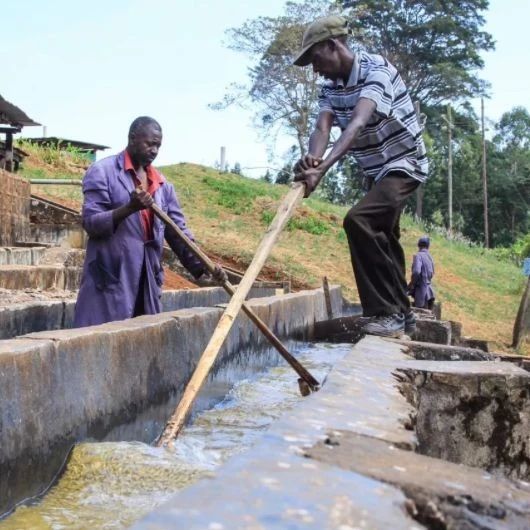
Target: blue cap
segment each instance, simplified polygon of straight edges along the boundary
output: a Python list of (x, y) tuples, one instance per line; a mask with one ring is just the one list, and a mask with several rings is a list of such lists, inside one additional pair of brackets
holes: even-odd
[(418, 247), (424, 247), (429, 248), (430, 244), (430, 239), (427, 235), (420, 237), (418, 241)]

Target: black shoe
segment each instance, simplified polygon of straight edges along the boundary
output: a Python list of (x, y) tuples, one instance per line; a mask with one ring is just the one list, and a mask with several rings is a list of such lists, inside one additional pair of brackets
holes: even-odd
[(362, 331), (368, 334), (386, 337), (400, 338), (404, 334), (405, 318), (403, 314), (400, 313), (381, 317), (379, 317), (363, 326)]
[(416, 317), (413, 311), (409, 309), (409, 312), (405, 314), (405, 318), (404, 329), (405, 334), (410, 336), (415, 333), (416, 329)]

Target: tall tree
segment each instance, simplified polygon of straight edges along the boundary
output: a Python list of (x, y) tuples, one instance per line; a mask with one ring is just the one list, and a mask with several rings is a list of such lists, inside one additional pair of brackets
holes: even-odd
[(267, 141), (275, 138), (281, 132), (296, 140), (299, 151), (305, 153), (311, 126), (316, 116), (317, 100), (319, 91), (316, 74), (309, 68), (300, 68), (292, 65), (293, 58), (300, 46), (305, 27), (316, 18), (337, 10), (335, 2), (327, 0), (306, 0), (302, 2), (287, 2), (284, 15), (277, 17), (259, 17), (245, 22), (241, 27), (228, 30), (229, 48), (248, 56), (252, 63), (248, 70), (248, 85), (236, 84), (231, 85), (222, 101), (210, 106), (215, 109), (222, 109), (230, 105), (238, 105), (253, 111), (255, 127)]
[(485, 21), (483, 15), (489, 4), (488, 0), (343, 0), (342, 5), (348, 10), (355, 41), (369, 50), (378, 52), (387, 57), (401, 73), (413, 99), (422, 101), (422, 105), (434, 105), (449, 100), (463, 99), (483, 93), (487, 84), (478, 78), (477, 74), (484, 64), (480, 53), (494, 49), (494, 42), (490, 34), (482, 30)]

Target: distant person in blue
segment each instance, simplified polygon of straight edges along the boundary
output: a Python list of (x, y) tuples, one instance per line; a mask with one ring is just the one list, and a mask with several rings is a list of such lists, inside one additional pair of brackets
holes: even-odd
[(431, 283), (434, 273), (434, 261), (429, 251), (430, 243), (429, 237), (423, 236), (418, 241), (418, 245), (419, 251), (413, 257), (411, 280), (408, 290), (410, 295), (414, 298), (413, 306), (419, 308), (432, 309), (435, 299), (435, 295)]

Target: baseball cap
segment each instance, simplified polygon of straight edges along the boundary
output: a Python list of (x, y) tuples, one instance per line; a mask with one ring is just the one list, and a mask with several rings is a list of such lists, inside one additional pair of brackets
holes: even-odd
[(305, 66), (309, 64), (309, 60), (307, 55), (311, 47), (316, 44), (331, 38), (348, 35), (348, 22), (345, 18), (335, 15), (331, 15), (323, 18), (319, 18), (309, 25), (304, 34), (302, 44), (302, 48), (293, 63), (295, 66)]
[(428, 248), (429, 248), (430, 244), (430, 239), (427, 235), (423, 235), (425, 236), (420, 237), (418, 241), (418, 246), (422, 246)]

